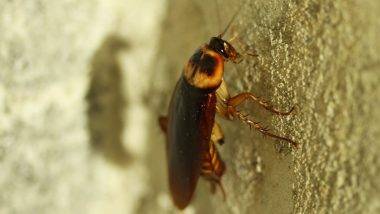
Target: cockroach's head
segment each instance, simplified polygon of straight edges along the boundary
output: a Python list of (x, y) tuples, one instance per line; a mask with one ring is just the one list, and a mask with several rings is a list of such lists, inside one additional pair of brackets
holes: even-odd
[(219, 37), (212, 37), (208, 45), (208, 47), (221, 55), (226, 60), (230, 60), (235, 63), (239, 61), (238, 60), (240, 57), (240, 55), (231, 44)]

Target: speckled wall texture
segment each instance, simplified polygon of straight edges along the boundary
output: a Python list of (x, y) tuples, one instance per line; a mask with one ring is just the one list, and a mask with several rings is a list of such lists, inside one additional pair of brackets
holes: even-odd
[(380, 0), (321, 1), (301, 0), (292, 1), (260, 0), (222, 0), (208, 1), (168, 0), (54, 1), (42, 0), (27, 1), (0, 1), (0, 213), (177, 213), (168, 196), (164, 137), (157, 125), (157, 115), (166, 113), (170, 95), (186, 61), (195, 49), (217, 35), (243, 3), (226, 37), (239, 36), (233, 43), (239, 50), (248, 49), (257, 51), (258, 57), (248, 57), (238, 65), (228, 64), (225, 69), (225, 80), (233, 94), (248, 90), (268, 100), (280, 109), (288, 109), (294, 105), (298, 106), (296, 113), (286, 117), (274, 116), (252, 103), (244, 104), (241, 109), (279, 134), (290, 137), (300, 144), (299, 149), (293, 149), (280, 142), (265, 138), (238, 121), (228, 121), (217, 118), (225, 132), (226, 144), (218, 147), (228, 169), (222, 180), (228, 197), (224, 202), (219, 191), (213, 196), (206, 181), (199, 183), (193, 203), (183, 212), (188, 213), (380, 213), (380, 107)]
[[(378, 16), (380, 9), (380, 1), (280, 1), (252, 0), (245, 3), (232, 27), (232, 31), (238, 34), (242, 41), (258, 53), (258, 58), (249, 58), (240, 65), (226, 67), (225, 80), (234, 92), (249, 91), (268, 99), (276, 106), (286, 109), (297, 103), (298, 110), (295, 115), (283, 118), (272, 116), (255, 105), (247, 104), (243, 108), (256, 119), (270, 126), (274, 132), (291, 137), (300, 143), (300, 148), (292, 151), (279, 146), (277, 142), (270, 139), (263, 139), (261, 135), (249, 129), (239, 122), (220, 122), (226, 133), (226, 144), (221, 147), (221, 154), (227, 164), (227, 175), (223, 178), (228, 198), (224, 203), (218, 195), (211, 200), (217, 213), (380, 213), (380, 162), (379, 158), (380, 146), (380, 54), (380, 20)], [(240, 5), (234, 1), (211, 1), (207, 3), (200, 1), (172, 1), (163, 34), (162, 52), (169, 64), (167, 68), (170, 76), (178, 76), (183, 61), (200, 45), (207, 41), (210, 36), (217, 35)], [(214, 9), (219, 8), (220, 20)]]

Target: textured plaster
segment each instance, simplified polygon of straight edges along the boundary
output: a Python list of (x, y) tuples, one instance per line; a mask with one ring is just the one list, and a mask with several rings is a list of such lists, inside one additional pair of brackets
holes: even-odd
[[(219, 148), (227, 166), (227, 173), (223, 179), (228, 199), (224, 203), (219, 195), (213, 196), (208, 192), (208, 186), (200, 184), (192, 209), (200, 212), (211, 197), (212, 210), (217, 213), (380, 213), (379, 177), (380, 173), (380, 161), (378, 157), (380, 150), (380, 110), (378, 106), (380, 102), (380, 20), (378, 16), (380, 5), (379, 1), (282, 1), (252, 0), (245, 3), (232, 27), (232, 31), (238, 33), (244, 43), (255, 50), (260, 55), (256, 58), (250, 58), (236, 66), (226, 66), (225, 79), (233, 93), (249, 91), (269, 100), (281, 109), (287, 109), (296, 104), (298, 108), (296, 114), (288, 117), (280, 117), (272, 116), (254, 104), (247, 104), (243, 107), (253, 118), (266, 124), (276, 133), (293, 138), (300, 144), (300, 148), (295, 150), (271, 139), (264, 138), (237, 121), (232, 122), (220, 120), (226, 136), (226, 144)], [(159, 81), (172, 80), (162, 94), (166, 94), (166, 102), (184, 63), (197, 47), (208, 41), (209, 37), (217, 35), (240, 5), (234, 1), (211, 1), (207, 4), (203, 1), (171, 1), (161, 43), (161, 67), (166, 73), (156, 77)], [(219, 8), (219, 18), (215, 8)]]

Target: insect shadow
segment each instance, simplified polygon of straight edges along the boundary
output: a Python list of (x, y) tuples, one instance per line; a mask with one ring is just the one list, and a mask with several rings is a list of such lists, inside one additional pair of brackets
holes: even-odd
[(119, 36), (112, 34), (106, 37), (94, 54), (91, 61), (89, 77), (90, 81), (87, 93), (85, 99), (87, 103), (87, 125), (89, 137), (89, 142), (92, 150), (99, 153), (107, 160), (119, 166), (124, 166), (129, 161), (129, 156), (126, 150), (123, 146), (122, 137), (125, 123), (123, 114), (126, 103), (123, 91), (123, 86), (122, 69), (118, 61), (118, 54), (122, 51), (128, 49), (128, 43)]

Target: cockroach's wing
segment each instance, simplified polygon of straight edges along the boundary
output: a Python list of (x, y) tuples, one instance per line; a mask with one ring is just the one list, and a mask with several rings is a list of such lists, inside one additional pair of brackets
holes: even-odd
[[(198, 179), (200, 175), (201, 165), (202, 146), (207, 145), (210, 139), (215, 113), (215, 104), (216, 100), (215, 96), (209, 96), (190, 87), (185, 80), (181, 79), (176, 86), (169, 109), (169, 113), (167, 131), (168, 146), (167, 150), (167, 154), (169, 174), (169, 182), (171, 194), (174, 202), (177, 207), (181, 209), (185, 208), (189, 203), (194, 192)], [(210, 103), (212, 108), (208, 108)]]
[[(178, 208), (182, 209), (186, 207), (190, 202), (196, 187), (197, 182), (200, 174), (200, 163), (197, 151), (193, 150), (196, 148), (189, 149), (191, 148), (179, 145), (178, 140), (175, 144), (178, 146), (170, 146), (168, 150), (169, 172), (169, 184), (172, 197), (175, 204)], [(185, 148), (188, 150), (181, 150)], [(183, 143), (189, 143), (188, 141)], [(195, 151), (194, 153), (190, 151)]]

